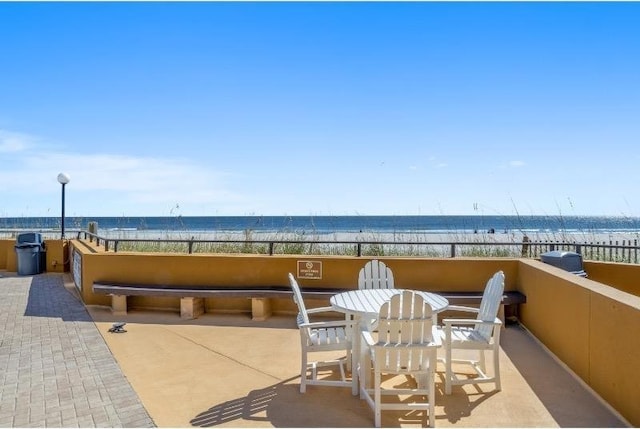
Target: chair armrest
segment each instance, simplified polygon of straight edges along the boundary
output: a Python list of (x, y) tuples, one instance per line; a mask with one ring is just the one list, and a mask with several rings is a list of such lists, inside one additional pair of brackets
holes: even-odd
[(453, 305), (448, 305), (445, 310), (448, 311), (450, 310), (455, 311), (467, 312), (472, 313), (476, 313), (476, 315), (479, 311), (479, 309), (477, 308), (465, 306)]
[(448, 319), (443, 319), (443, 323), (447, 326), (451, 326), (452, 324), (461, 325), (471, 325), (480, 324), (501, 325), (502, 321), (497, 317), (492, 321), (485, 321), (477, 319), (456, 318)]
[(439, 329), (436, 325), (432, 326), (432, 343), (437, 347), (438, 347), (442, 346), (442, 342), (441, 337), (439, 334)]
[(354, 325), (355, 325), (354, 321), (342, 320), (338, 320), (334, 321), (324, 321), (304, 323), (300, 324), (299, 327), (303, 328), (312, 328), (333, 327), (341, 327), (341, 326), (346, 328), (353, 329)]
[(370, 347), (372, 347), (376, 342), (371, 334), (371, 332), (367, 331), (361, 331), (362, 339), (364, 343)]
[(315, 307), (317, 308), (307, 309), (307, 313), (309, 314), (313, 314), (325, 312), (336, 312), (336, 310), (332, 307)]

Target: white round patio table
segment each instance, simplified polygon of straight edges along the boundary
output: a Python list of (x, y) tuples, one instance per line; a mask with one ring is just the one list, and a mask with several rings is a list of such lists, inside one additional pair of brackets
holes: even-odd
[[(330, 298), (331, 307), (336, 311), (351, 315), (359, 322), (360, 329), (368, 329), (369, 321), (378, 317), (382, 305), (394, 295), (401, 293), (404, 289), (359, 289), (336, 294)], [(431, 305), (434, 316), (434, 322), (436, 319), (436, 314), (446, 309), (449, 304), (448, 300), (442, 296), (435, 293), (420, 291), (414, 291), (422, 296), (425, 301)], [(360, 332), (353, 334), (353, 345), (352, 356), (360, 357)], [(352, 377), (358, 378), (358, 371), (359, 365), (358, 358), (352, 360)], [(352, 393), (357, 396), (359, 383), (357, 379)]]

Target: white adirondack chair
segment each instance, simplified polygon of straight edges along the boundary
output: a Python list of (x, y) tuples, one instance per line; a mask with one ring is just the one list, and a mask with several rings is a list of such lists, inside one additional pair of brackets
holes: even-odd
[[(394, 277), (392, 271), (384, 262), (377, 260), (371, 260), (359, 271), (358, 284), (358, 289), (394, 289)], [(374, 330), (377, 322), (375, 319), (367, 321), (369, 330)], [(349, 314), (346, 319), (350, 319)]]
[[(462, 318), (447, 318), (442, 320), (443, 326), (439, 333), (445, 348), (445, 393), (451, 394), (452, 385), (474, 384), (495, 382), (496, 390), (501, 390), (499, 363), (499, 343), (502, 321), (497, 317), (503, 294), (505, 277), (503, 272), (499, 271), (487, 282), (479, 308), (449, 305), (448, 310), (468, 312), (476, 315), (474, 319)], [(470, 365), (475, 371), (477, 376), (472, 378), (460, 378), (453, 372), (452, 363), (461, 363)], [(451, 352), (455, 349), (477, 350), (479, 354), (478, 359), (454, 359)], [(486, 370), (485, 350), (493, 351), (493, 375), (489, 375)]]
[(387, 288), (391, 289), (394, 288), (394, 278), (391, 269), (382, 262), (378, 260), (371, 260), (365, 264), (365, 266), (359, 271), (358, 286), (359, 289), (383, 289)]
[[(429, 426), (433, 427), (435, 423), (435, 373), (437, 362), (437, 347), (441, 345), (432, 317), (432, 308), (420, 295), (408, 290), (392, 297), (380, 310), (378, 321), (378, 340), (374, 341), (372, 333), (366, 331), (362, 331), (363, 349), (363, 367), (361, 373), (361, 395), (374, 411), (374, 420), (376, 428), (381, 426), (382, 410), (423, 410), (428, 412)], [(395, 380), (388, 381), (384, 386), (382, 374), (413, 376), (417, 382), (415, 387), (406, 387), (407, 379), (403, 380), (402, 385), (388, 385)], [(382, 395), (411, 395), (397, 402), (382, 402)], [(370, 372), (373, 365), (373, 387), (371, 387)]]
[[(293, 275), (289, 272), (289, 279), (293, 292), (293, 298), (298, 307), (297, 324), (300, 331), (302, 352), (300, 392), (304, 394), (307, 385), (342, 386), (355, 388), (356, 379), (348, 380), (345, 374), (345, 363), (349, 360), (352, 348), (353, 328), (355, 322), (346, 320), (311, 322), (308, 314), (315, 314), (324, 312), (333, 311), (331, 307), (325, 307), (306, 309), (299, 286)], [(328, 360), (309, 361), (309, 354), (316, 352), (339, 351), (344, 350), (346, 356)], [(340, 375), (340, 380), (318, 378), (318, 368), (339, 365)]]

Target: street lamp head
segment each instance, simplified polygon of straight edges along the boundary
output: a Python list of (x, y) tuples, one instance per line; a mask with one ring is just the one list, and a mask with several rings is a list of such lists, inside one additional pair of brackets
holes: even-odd
[(57, 176), (57, 180), (62, 186), (62, 201), (61, 206), (62, 210), (61, 219), (61, 238), (64, 239), (65, 237), (65, 229), (64, 225), (65, 217), (65, 185), (70, 182), (70, 176), (65, 173), (61, 173)]
[(70, 181), (70, 177), (68, 174), (64, 173), (60, 173), (57, 177), (57, 179), (60, 184), (65, 185), (69, 183)]

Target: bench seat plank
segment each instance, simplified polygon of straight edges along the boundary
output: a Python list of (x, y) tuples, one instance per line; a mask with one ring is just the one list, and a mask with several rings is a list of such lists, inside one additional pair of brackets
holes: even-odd
[[(180, 297), (234, 297), (267, 298), (283, 298), (292, 297), (292, 290), (288, 287), (274, 286), (241, 288), (220, 286), (212, 287), (182, 286), (175, 286), (169, 287), (165, 286), (104, 283), (95, 282), (93, 286), (94, 293), (112, 295), (110, 294), (140, 296), (157, 296)], [(307, 288), (302, 291), (303, 296), (307, 296), (310, 298), (327, 298), (350, 289), (338, 289), (334, 288), (330, 289), (315, 289)]]
[[(112, 296), (112, 309), (119, 314), (126, 314), (126, 296), (176, 297), (181, 299), (181, 316), (186, 319), (197, 318), (203, 311), (203, 298), (252, 298), (252, 315), (254, 320), (265, 320), (271, 313), (270, 298), (291, 298), (293, 293), (290, 287), (282, 286), (260, 286), (239, 288), (235, 286), (174, 286), (95, 282), (93, 286), (93, 293)], [(434, 292), (445, 297), (452, 305), (478, 305), (482, 298), (483, 292)], [(350, 290), (345, 288), (305, 288), (301, 290), (303, 298), (316, 299), (327, 299), (336, 294)], [(504, 306), (514, 309), (516, 316), (518, 304), (526, 303), (526, 296), (519, 291), (505, 291), (502, 299), (501, 314), (504, 321)]]
[[(93, 286), (93, 293), (112, 296), (112, 310), (114, 314), (125, 315), (127, 310), (127, 296), (144, 296), (173, 297), (180, 298), (181, 319), (195, 319), (204, 312), (204, 298), (214, 298), (218, 297), (233, 298), (250, 298), (252, 302), (252, 320), (262, 321), (271, 316), (271, 298), (291, 298), (293, 292), (289, 287), (275, 286), (241, 288), (220, 286), (213, 287), (191, 286), (173, 286), (126, 284), (95, 282)], [(316, 299), (327, 299), (337, 293), (343, 292), (348, 289), (314, 289), (306, 288), (302, 293), (305, 298)]]

